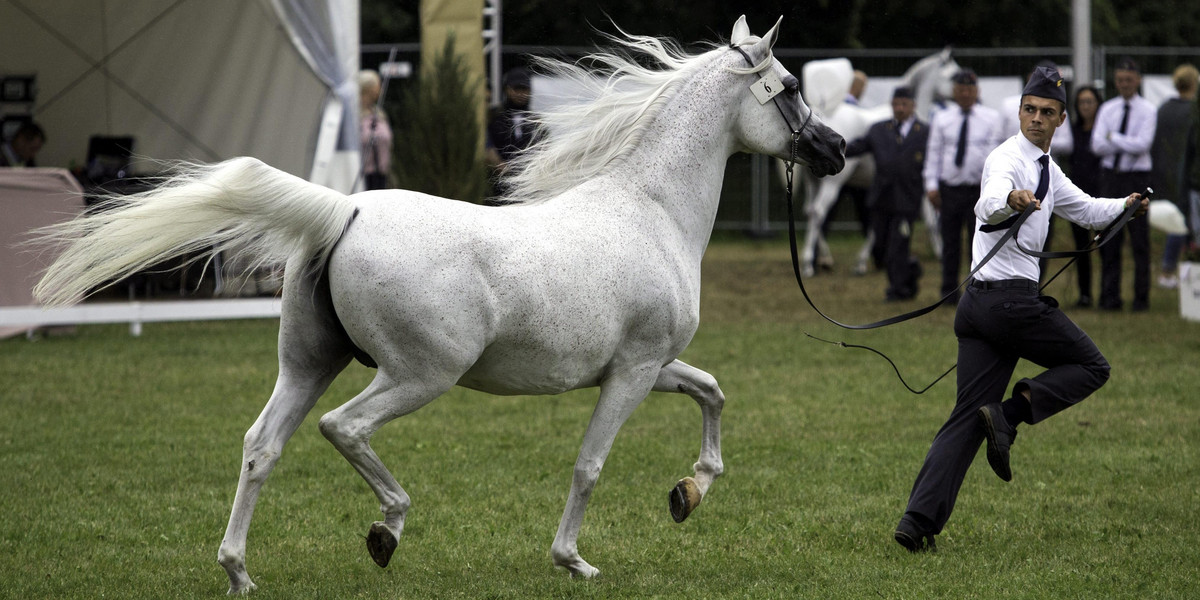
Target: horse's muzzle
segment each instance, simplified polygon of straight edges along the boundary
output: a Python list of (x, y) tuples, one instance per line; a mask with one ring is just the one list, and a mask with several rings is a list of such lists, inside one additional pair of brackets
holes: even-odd
[(809, 163), (810, 170), (815, 177), (822, 177), (838, 173), (845, 167), (845, 153), (846, 142), (842, 137), (834, 133), (837, 142), (833, 144), (817, 144), (813, 145), (815, 152)]

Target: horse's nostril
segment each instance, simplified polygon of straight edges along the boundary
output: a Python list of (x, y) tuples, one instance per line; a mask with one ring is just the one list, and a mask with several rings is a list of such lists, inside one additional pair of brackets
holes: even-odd
[(839, 146), (839, 150), (844, 154), (847, 145), (845, 140), (844, 138), (840, 140)]

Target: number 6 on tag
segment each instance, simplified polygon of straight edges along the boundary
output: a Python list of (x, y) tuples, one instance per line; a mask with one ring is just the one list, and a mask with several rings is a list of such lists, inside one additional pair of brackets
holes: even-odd
[(760, 104), (764, 104), (769, 101), (784, 90), (784, 86), (778, 76), (774, 71), (768, 71), (768, 73), (749, 87)]

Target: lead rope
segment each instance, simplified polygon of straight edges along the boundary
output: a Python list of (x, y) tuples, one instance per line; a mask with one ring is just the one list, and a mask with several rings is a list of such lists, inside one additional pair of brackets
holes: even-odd
[[(1033, 205), (1028, 205), (1009, 229), (982, 260), (953, 291), (929, 306), (897, 316), (863, 325), (850, 325), (834, 320), (819, 309), (808, 294), (803, 282), (798, 253), (793, 202), (793, 168), (799, 156), (799, 132), (794, 132), (789, 160), (785, 161), (786, 173), (786, 201), (788, 212), (789, 242), (794, 274), (802, 294), (810, 306), (824, 319), (843, 328), (855, 330), (873, 329), (906, 321), (931, 312), (939, 306), (960, 289), (1011, 239), (1015, 238), (1021, 226), (1034, 211)], [(1105, 244), (1132, 219), (1141, 202), (1137, 202), (1126, 208), (1120, 216), (1093, 238), (1092, 245), (1082, 250), (1073, 251), (1045, 252), (1027, 250), (1018, 242), (1014, 242), (1020, 251), (1034, 257), (1056, 258), (1071, 257), (1069, 262), (1039, 288), (1039, 292), (1047, 286), (1079, 256), (1096, 250)], [(904, 387), (914, 394), (923, 394), (947, 376), (957, 367), (957, 362), (919, 391), (909, 384), (894, 361), (883, 352), (868, 346), (828, 340), (803, 332), (811, 339), (845, 348), (863, 349), (877, 354), (889, 363)], [(1142, 194), (1148, 198), (1154, 191), (1148, 187)]]
[[(845, 327), (846, 326), (830, 318), (817, 308), (809, 296), (803, 284), (797, 247), (793, 201), (793, 168), (799, 155), (799, 131), (793, 134), (789, 160), (785, 161), (786, 173), (786, 202), (788, 213), (788, 225), (790, 248), (794, 273), (802, 294), (811, 307), (821, 316), (832, 323)], [(923, 394), (939, 382), (955, 369), (957, 364), (953, 365), (929, 384), (918, 390), (909, 384), (894, 361), (884, 353), (874, 348), (865, 345), (849, 344), (839, 341), (832, 341), (817, 337), (805, 331), (804, 334), (811, 339), (845, 348), (863, 349), (874, 353), (888, 362), (904, 387), (914, 394)], [(939, 306), (940, 301), (932, 307)]]
[[(864, 325), (853, 325), (842, 323), (829, 317), (816, 306), (804, 286), (799, 259), (793, 201), (794, 166), (798, 162), (802, 133), (811, 120), (813, 113), (812, 108), (799, 129), (793, 128), (776, 95), (772, 100), (792, 134), (788, 160), (785, 161), (786, 173), (786, 198), (790, 252), (794, 274), (804, 299), (822, 318), (842, 328), (856, 330), (872, 329), (899, 323), (930, 313), (955, 294), (1011, 239), (1015, 238), (1021, 226), (1033, 213), (1033, 205), (1028, 206), (990, 251), (956, 288), (931, 305), (906, 313)], [(1094, 246), (1079, 251), (1043, 252), (1027, 250), (1017, 242), (1017, 249), (1031, 256), (1051, 258), (1074, 257), (1096, 250), (1105, 244), (1132, 219), (1139, 203), (1134, 203), (1117, 219), (1093, 239)], [(869, 346), (826, 340), (805, 332), (806, 337), (845, 348), (867, 349), (885, 359), (892, 367), (901, 383), (913, 394), (923, 394), (943, 379), (957, 367), (957, 362), (926, 386), (917, 390), (906, 381), (896, 364), (884, 353)], [(751, 67), (755, 65), (747, 53), (738, 46), (730, 44), (731, 48), (737, 50)], [(1042, 289), (1071, 264), (1070, 262), (1043, 285)], [(1153, 192), (1148, 187), (1144, 194), (1147, 198)]]

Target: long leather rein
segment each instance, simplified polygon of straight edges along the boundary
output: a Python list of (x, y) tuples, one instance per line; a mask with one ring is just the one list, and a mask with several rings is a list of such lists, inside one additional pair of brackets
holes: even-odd
[[(1036, 209), (1031, 203), (1023, 210), (1001, 238), (984, 257), (953, 290), (932, 304), (915, 310), (866, 324), (847, 324), (834, 319), (819, 309), (810, 296), (804, 284), (798, 249), (793, 200), (793, 170), (799, 159), (801, 136), (810, 123), (813, 113), (811, 107), (800, 128), (793, 127), (776, 96), (771, 98), (791, 133), (790, 157), (786, 162), (786, 197), (790, 251), (794, 275), (804, 299), (826, 321), (843, 328), (853, 330), (868, 330), (896, 324), (930, 313), (957, 294), (961, 288), (1012, 239), (1020, 252), (1036, 258), (1073, 258), (1038, 288), (1043, 289), (1068, 267), (1076, 257), (1095, 251), (1107, 243), (1133, 218), (1141, 202), (1136, 202), (1125, 208), (1121, 215), (1093, 239), (1093, 244), (1083, 250), (1045, 252), (1038, 250), (1029, 250), (1022, 246), (1017, 238), (1020, 228)], [(816, 340), (848, 348), (857, 348), (871, 351), (888, 361), (903, 385), (913, 394), (922, 394), (944, 378), (957, 367), (953, 365), (933, 381), (919, 390), (911, 386), (904, 378), (895, 362), (882, 352), (871, 347), (821, 339), (806, 332), (806, 336)], [(748, 54), (738, 46), (731, 44), (730, 47), (738, 51), (752, 68), (756, 67)], [(1148, 197), (1154, 192), (1148, 187), (1142, 196)], [(789, 90), (793, 84), (798, 87), (798, 82), (788, 81)]]

